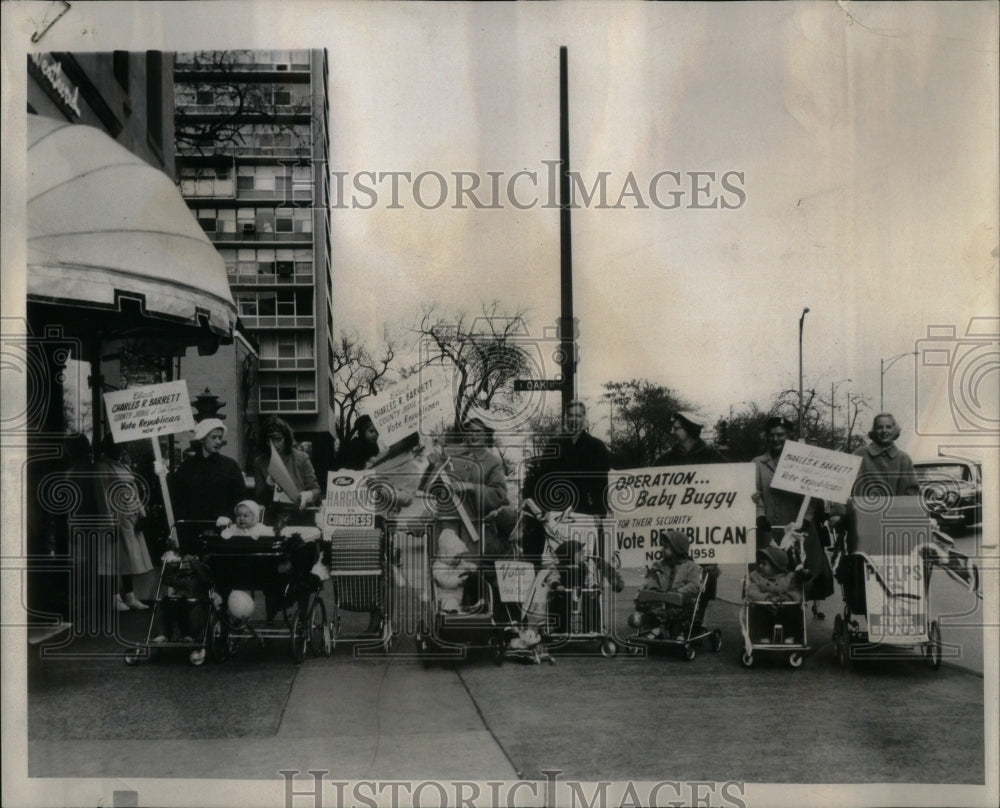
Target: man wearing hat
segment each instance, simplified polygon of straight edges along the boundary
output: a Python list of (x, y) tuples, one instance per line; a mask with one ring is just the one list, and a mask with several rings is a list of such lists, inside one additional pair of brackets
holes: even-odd
[(197, 422), (194, 430), (195, 438), (201, 443), (196, 453), (183, 461), (173, 476), (170, 486), (176, 520), (215, 521), (219, 516), (231, 514), (237, 504), (247, 496), (247, 487), (238, 464), (232, 459), (221, 454), (226, 428), (221, 419), (212, 418)]
[(705, 464), (726, 462), (724, 457), (716, 450), (705, 443), (700, 437), (703, 426), (694, 414), (679, 412), (672, 415), (671, 432), (675, 442), (669, 450), (655, 461), (656, 466)]

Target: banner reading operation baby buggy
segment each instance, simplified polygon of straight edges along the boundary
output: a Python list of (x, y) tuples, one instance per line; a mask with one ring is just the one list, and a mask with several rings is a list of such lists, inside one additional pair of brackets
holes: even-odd
[(662, 558), (662, 546), (668, 531), (677, 530), (689, 537), (691, 558), (700, 563), (746, 563), (748, 542), (755, 542), (749, 530), (754, 525), (756, 509), (751, 497), (755, 483), (753, 463), (648, 468), (611, 473), (609, 477), (609, 499), (616, 518), (611, 550), (617, 553), (623, 567), (640, 568)]

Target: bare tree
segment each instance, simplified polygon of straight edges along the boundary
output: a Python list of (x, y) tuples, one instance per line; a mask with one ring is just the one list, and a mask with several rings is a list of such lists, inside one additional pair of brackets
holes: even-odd
[(334, 381), (334, 392), (333, 403), (336, 420), (335, 426), (339, 440), (346, 440), (358, 413), (359, 406), (365, 399), (377, 395), (386, 385), (391, 366), (397, 355), (397, 344), (385, 328), (379, 351), (373, 351), (362, 342), (357, 332), (341, 331), (332, 355), (332, 369)]
[(512, 411), (518, 395), (513, 389), (514, 380), (531, 372), (527, 338), (526, 311), (520, 309), (510, 314), (502, 312), (498, 301), (488, 305), (483, 303), (480, 316), (470, 317), (463, 311), (452, 317), (444, 315), (434, 305), (425, 307), (419, 325), (414, 329), (420, 341), (419, 368), (449, 364), (454, 370), (453, 393), (457, 425), (463, 422), (472, 406), (507, 414)]
[(254, 64), (253, 50), (217, 50), (177, 54), (177, 92), (174, 119), (177, 150), (192, 150), (203, 156), (216, 155), (232, 156), (247, 144), (253, 131), (265, 131), (271, 134), (295, 134), (297, 125), (312, 125), (312, 105), (310, 96), (293, 98), (290, 91), (295, 83), (255, 79), (247, 67)]
[(645, 379), (633, 379), (628, 381), (605, 383), (603, 399), (612, 405), (614, 427), (611, 433), (611, 451), (616, 467), (627, 468), (650, 466), (669, 446), (672, 415), (677, 412), (692, 409), (691, 405), (674, 391), (662, 385), (655, 384)]

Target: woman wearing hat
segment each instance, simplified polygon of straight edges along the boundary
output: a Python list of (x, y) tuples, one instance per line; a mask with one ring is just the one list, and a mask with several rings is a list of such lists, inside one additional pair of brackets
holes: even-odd
[(174, 506), (175, 516), (178, 520), (203, 521), (215, 521), (220, 515), (232, 513), (237, 503), (246, 498), (247, 487), (241, 471), (236, 461), (220, 453), (226, 432), (226, 427), (220, 419), (211, 418), (198, 422), (194, 430), (199, 446), (195, 454), (184, 460), (173, 476), (171, 482), (171, 494)]
[(707, 445), (700, 437), (703, 426), (691, 414), (680, 412), (672, 415), (671, 432), (675, 442), (667, 452), (657, 459), (654, 466), (706, 464), (726, 462), (725, 458), (715, 449)]
[[(787, 440), (794, 434), (791, 422), (782, 416), (772, 416), (765, 421), (764, 434), (766, 451), (753, 459), (756, 481), (755, 491), (751, 496), (756, 505), (757, 517), (757, 549), (763, 550), (773, 543), (781, 542), (783, 546), (791, 540), (789, 526), (797, 522), (804, 496), (772, 487), (773, 477)], [(812, 600), (826, 599), (833, 591), (833, 575), (817, 532), (815, 521), (822, 507), (822, 501), (811, 500), (799, 531), (803, 536), (801, 561), (807, 573), (806, 596)], [(774, 535), (773, 528), (784, 528), (783, 534)], [(814, 604), (813, 613), (819, 618), (821, 614)]]
[(379, 455), (380, 451), (378, 443), (379, 432), (369, 415), (361, 415), (355, 423), (351, 431), (351, 437), (343, 446), (337, 457), (337, 466), (344, 469), (361, 470), (369, 467), (373, 459)]

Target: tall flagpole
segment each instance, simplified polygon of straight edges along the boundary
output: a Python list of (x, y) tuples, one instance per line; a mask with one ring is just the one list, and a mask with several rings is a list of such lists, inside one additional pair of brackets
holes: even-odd
[(566, 46), (560, 46), (560, 194), (561, 314), (559, 323), (560, 351), (563, 359), (561, 392), (563, 413), (575, 396), (576, 353), (575, 348), (575, 323), (573, 315), (571, 229), (570, 225), (569, 130), (568, 89), (568, 58)]

